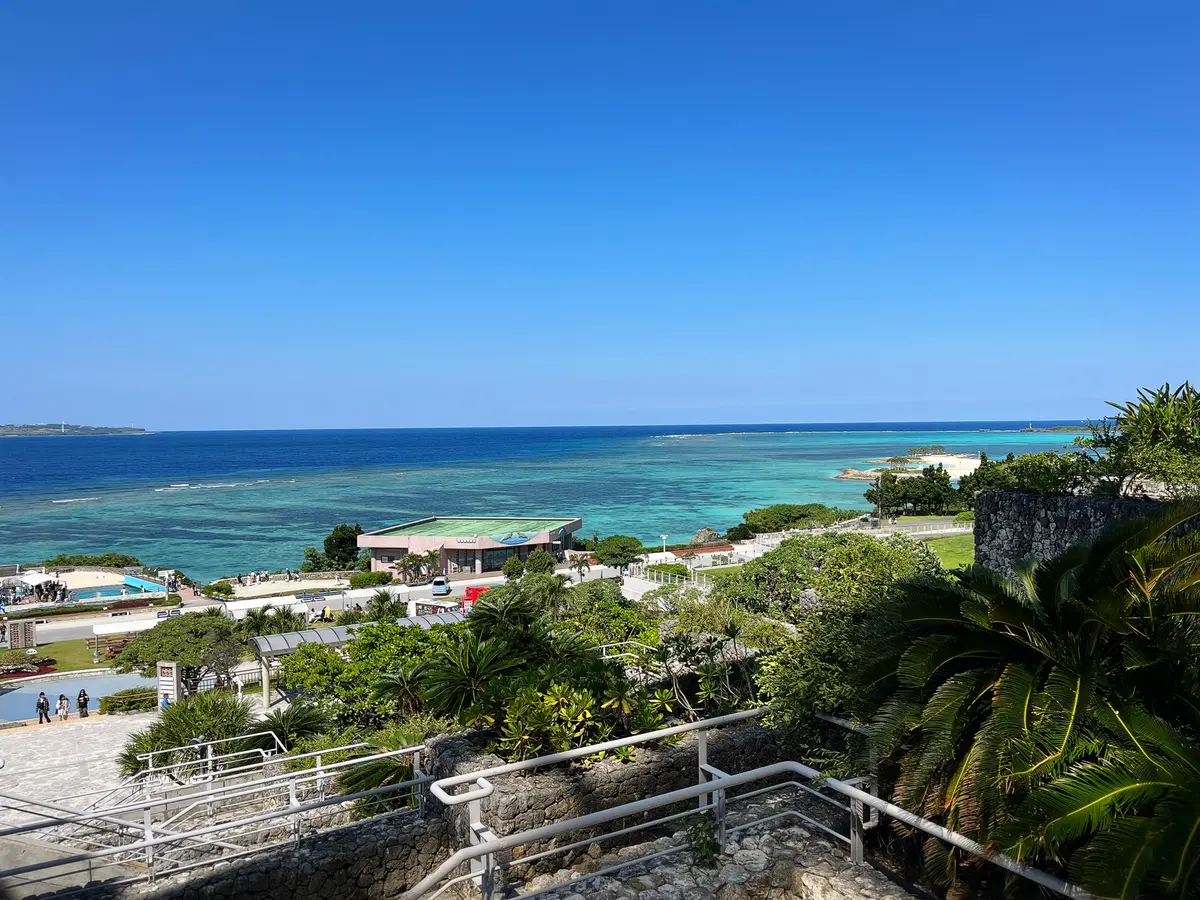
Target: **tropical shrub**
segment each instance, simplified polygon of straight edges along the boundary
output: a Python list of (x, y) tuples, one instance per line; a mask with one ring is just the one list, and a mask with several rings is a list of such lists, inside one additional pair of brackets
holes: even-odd
[[(186, 697), (168, 707), (155, 722), (145, 729), (131, 735), (117, 759), (122, 775), (132, 775), (146, 767), (149, 761), (138, 759), (139, 755), (178, 747), (185, 748), (192, 739), (203, 737), (206, 741), (233, 738), (246, 734), (254, 723), (254, 716), (248, 702), (240, 699), (230, 692), (217, 690)], [(154, 757), (154, 768), (198, 759), (196, 753), (188, 748)]]
[(620, 568), (635, 562), (642, 554), (642, 543), (638, 538), (622, 535), (612, 535), (600, 541), (594, 549), (594, 556), (602, 565)]
[(755, 533), (750, 527), (743, 522), (727, 530), (725, 536), (726, 540), (732, 542), (748, 541), (754, 537)]
[(777, 504), (748, 511), (743, 514), (744, 522), (752, 533), (769, 533), (778, 532), (788, 529), (803, 529), (826, 526), (864, 515), (862, 511), (850, 510), (843, 510), (817, 503), (807, 504)]
[[(292, 750), (302, 741), (311, 739), (325, 733), (331, 727), (331, 720), (325, 711), (318, 705), (300, 700), (286, 707), (273, 710), (262, 719), (254, 724), (250, 730), (254, 732), (271, 732), (286, 751)], [(269, 735), (263, 734), (248, 741), (248, 745), (273, 752), (279, 745)]]
[(81, 554), (75, 555), (61, 554), (52, 558), (44, 560), (38, 565), (52, 567), (75, 567), (80, 566), (118, 568), (124, 568), (143, 567), (142, 561), (131, 555), (111, 552), (106, 554), (94, 555)]
[(391, 583), (393, 579), (393, 573), (386, 571), (376, 571), (374, 572), (359, 572), (350, 576), (349, 583), (351, 589), (358, 589), (381, 586)]
[[(1200, 695), (1200, 597), (1196, 591), (1200, 536), (1163, 540), (1174, 528), (1200, 514), (1193, 506), (1177, 507), (1155, 518), (1126, 522), (1044, 564), (1026, 564), (1011, 581), (975, 565), (947, 579), (920, 578), (899, 586), (882, 613), (896, 623), (894, 640), (875, 643), (882, 664), (863, 676), (864, 691), (883, 684), (889, 695), (871, 724), (871, 754), (898, 764), (895, 800), (983, 843), (1046, 866), (1067, 861), (1070, 874), (1088, 888), (1108, 896), (1184, 897), (1194, 890), (1192, 875), (1200, 866), (1200, 846), (1188, 837), (1200, 829), (1196, 697)], [(957, 856), (935, 840), (926, 846), (926, 866), (942, 882), (966, 875)]]
[(537, 549), (529, 554), (525, 562), (524, 569), (525, 573), (530, 574), (549, 574), (553, 572), (555, 563), (554, 557), (545, 550)]
[(209, 596), (220, 597), (232, 597), (235, 593), (233, 584), (225, 581), (215, 581), (206, 586), (203, 592)]
[(104, 714), (151, 711), (157, 707), (157, 691), (152, 687), (134, 687), (121, 690), (100, 698), (99, 705), (99, 713)]
[(956, 514), (953, 520), (954, 524), (967, 524), (974, 523), (975, 519), (975, 513), (969, 510), (965, 510)]
[(243, 618), (238, 622), (237, 630), (244, 639), (265, 635), (280, 634), (305, 630), (309, 626), (305, 614), (293, 609), (276, 607), (271, 604), (267, 604), (260, 608), (248, 610)]
[(28, 655), (22, 650), (7, 650), (0, 653), (0, 674), (36, 674), (42, 664), (50, 662), (48, 660)]
[(415, 627), (399, 626), (393, 619), (363, 624), (340, 652), (327, 646), (306, 643), (284, 658), (280, 675), (280, 685), (287, 690), (296, 692), (317, 702), (340, 728), (355, 725), (366, 728), (377, 727), (394, 719), (400, 710), (395, 699), (376, 695), (375, 688), (381, 676), (408, 668), (427, 659), (449, 643), (454, 633), (464, 627), (460, 625), (436, 626), (428, 631)]
[(507, 558), (502, 567), (502, 573), (507, 580), (514, 581), (522, 577), (525, 572), (525, 563), (515, 554)]
[(586, 640), (598, 646), (626, 641), (635, 641), (652, 647), (658, 644), (657, 619), (646, 612), (643, 606), (625, 598), (615, 580), (601, 580), (582, 583), (571, 588), (569, 595), (570, 613), (563, 623), (564, 628), (575, 630)]
[(868, 535), (847, 534), (803, 535), (787, 539), (777, 548), (731, 572), (714, 574), (711, 595), (714, 599), (725, 599), (749, 611), (789, 621), (797, 620), (816, 598), (852, 600), (872, 597), (898, 580), (921, 574), (941, 573), (941, 565), (935, 553), (922, 543), (901, 534), (880, 540)]

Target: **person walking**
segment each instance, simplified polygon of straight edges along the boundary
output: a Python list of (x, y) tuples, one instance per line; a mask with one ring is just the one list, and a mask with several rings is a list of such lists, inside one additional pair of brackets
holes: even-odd
[(58, 715), (59, 721), (67, 721), (70, 707), (69, 699), (61, 693), (57, 703), (56, 710)]
[(50, 703), (44, 692), (40, 692), (35, 705), (38, 715), (38, 724), (48, 724), (51, 722), (50, 709)]
[(85, 718), (89, 717), (89, 710), (90, 698), (85, 689), (81, 687), (77, 699), (77, 708), (80, 718)]
[(160, 704), (160, 710), (164, 712), (170, 707), (170, 700), (168, 692), (163, 692)]

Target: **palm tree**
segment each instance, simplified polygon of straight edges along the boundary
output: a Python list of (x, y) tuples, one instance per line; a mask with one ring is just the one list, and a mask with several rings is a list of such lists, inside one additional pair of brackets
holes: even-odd
[[(957, 573), (951, 581), (925, 578), (901, 585), (890, 607), (901, 627), (896, 646), (882, 651), (890, 696), (872, 722), (871, 743), (876, 757), (895, 753), (900, 758), (895, 800), (989, 845), (1009, 844), (1019, 853), (1042, 852), (1055, 842), (1011, 833), (1016, 809), (1038, 802), (1047, 785), (1073, 774), (1084, 760), (1106, 759), (1111, 751), (1106, 709), (1136, 698), (1152, 715), (1191, 731), (1200, 724), (1195, 701), (1200, 683), (1197, 647), (1200, 642), (1200, 536), (1163, 540), (1176, 527), (1200, 514), (1195, 504), (1175, 507), (1154, 518), (1126, 522), (1046, 563), (1024, 565), (1011, 580), (975, 565)], [(944, 881), (954, 878), (955, 859), (937, 840), (927, 844), (927, 861), (937, 863)], [(1087, 828), (1108, 830), (1105, 821), (1092, 819)]]
[(422, 680), (424, 676), (424, 666), (420, 663), (380, 675), (374, 686), (374, 694), (377, 699), (394, 702), (400, 715), (408, 715), (420, 708), (422, 697)]
[(386, 588), (377, 589), (368, 602), (365, 611), (367, 619), (373, 621), (395, 620), (404, 617), (407, 613), (407, 603), (399, 598)]
[(591, 568), (589, 557), (585, 554), (578, 554), (571, 557), (569, 564), (569, 568), (577, 574), (579, 582), (582, 583), (586, 574)]
[(440, 575), (442, 567), (440, 550), (430, 550), (423, 555), (422, 562), (422, 567), (424, 571), (428, 576)]
[(271, 617), (277, 608), (272, 604), (267, 604), (256, 609), (247, 610), (245, 615), (240, 624), (242, 632), (248, 637), (258, 636), (271, 633)]
[(1058, 857), (1065, 845), (1078, 847), (1070, 855), (1070, 878), (1104, 897), (1128, 898), (1143, 894), (1168, 897), (1194, 897), (1200, 876), (1200, 752), (1194, 733), (1190, 738), (1134, 704), (1119, 708), (1104, 702), (1098, 711), (1111, 746), (1100, 758), (1076, 764), (1044, 788), (1033, 794), (1008, 828), (1012, 853), (1028, 857), (1036, 851)]
[(538, 619), (540, 611), (536, 600), (526, 592), (521, 584), (515, 583), (487, 591), (473, 606), (467, 621), (469, 628), (483, 638), (506, 635), (528, 631)]
[(549, 612), (554, 622), (560, 621), (562, 608), (569, 595), (570, 578), (561, 574), (537, 574), (526, 575), (521, 584), (521, 590), (533, 599), (541, 609)]
[[(192, 739), (214, 740), (237, 737), (246, 734), (254, 722), (254, 716), (249, 703), (224, 690), (215, 690), (186, 697), (164, 710), (161, 716), (147, 728), (132, 735), (117, 758), (123, 775), (131, 775), (147, 767), (147, 761), (137, 759), (138, 755), (177, 747), (186, 747)], [(156, 768), (179, 762), (196, 761), (197, 757), (193, 751), (183, 750), (173, 754), (157, 756), (153, 761)]]
[[(319, 735), (327, 731), (331, 724), (330, 719), (321, 708), (314, 704), (302, 701), (298, 701), (286, 708), (273, 710), (263, 719), (248, 727), (248, 733), (265, 732), (272, 732), (287, 751), (293, 750), (299, 741)], [(251, 740), (250, 745), (273, 751), (277, 745), (267, 734)]]
[(500, 676), (521, 665), (521, 661), (512, 653), (508, 644), (499, 638), (481, 639), (476, 633), (468, 632), (429, 660), (423, 679), (425, 702), (435, 712), (460, 716), (480, 701)]

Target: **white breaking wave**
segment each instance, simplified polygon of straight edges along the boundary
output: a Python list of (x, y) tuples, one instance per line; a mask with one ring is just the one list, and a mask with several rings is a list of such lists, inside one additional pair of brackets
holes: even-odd
[(81, 498), (74, 498), (53, 500), (49, 501), (54, 504), (63, 504), (96, 501), (101, 499), (98, 497), (83, 497)]
[(212, 483), (180, 483), (153, 489), (156, 492), (175, 492), (212, 489), (235, 488), (251, 486), (269, 483), (271, 479), (258, 479), (253, 481)]

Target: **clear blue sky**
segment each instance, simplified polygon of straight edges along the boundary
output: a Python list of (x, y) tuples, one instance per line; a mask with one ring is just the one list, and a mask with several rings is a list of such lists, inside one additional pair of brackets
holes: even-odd
[(1141, 385), (1200, 375), (1200, 4), (1189, 2), (616, 2), (392, 3), (71, 1), (0, 3), (0, 421), (68, 421), (178, 428), (733, 422), (1075, 417), (1095, 414)]

